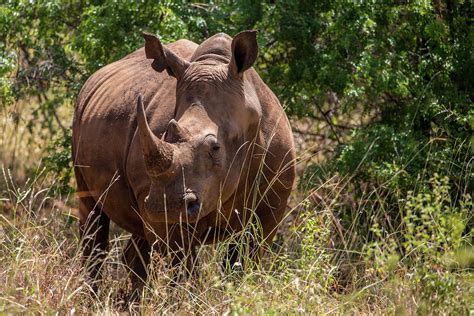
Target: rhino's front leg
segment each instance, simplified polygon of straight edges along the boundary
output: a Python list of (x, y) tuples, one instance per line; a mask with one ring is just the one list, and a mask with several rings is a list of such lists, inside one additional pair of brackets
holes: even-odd
[(178, 282), (186, 279), (196, 274), (195, 261), (196, 261), (195, 244), (192, 234), (193, 230), (180, 224), (167, 225), (163, 223), (155, 224), (153, 228), (149, 227), (146, 232), (148, 243), (151, 244), (152, 251), (162, 258), (165, 258), (168, 266), (169, 275), (172, 282)]
[(95, 293), (98, 289), (98, 283), (96, 283), (102, 279), (102, 269), (104, 260), (107, 254), (109, 226), (110, 221), (106, 214), (101, 210), (94, 207), (93, 201), (91, 198), (83, 199), (80, 200), (80, 208), (87, 204), (92, 209), (85, 221), (81, 220), (79, 224), (83, 255), (83, 263), (91, 279), (91, 286)]
[(124, 254), (123, 259), (125, 264), (128, 269), (129, 276), (132, 282), (133, 294), (138, 294), (142, 291), (143, 287), (146, 283), (148, 275), (148, 266), (150, 262), (150, 254), (151, 248), (147, 240), (144, 239), (135, 235), (133, 235), (124, 250)]
[(227, 241), (228, 243), (227, 247), (222, 263), (222, 270), (227, 273), (231, 273), (240, 272), (248, 268), (252, 268), (258, 265), (260, 261), (258, 242), (257, 238), (250, 232), (246, 232), (240, 236), (236, 238), (236, 240)]
[(289, 191), (282, 193), (283, 198), (273, 196), (271, 200), (275, 202), (276, 206), (273, 206), (266, 203), (262, 203), (257, 207), (256, 212), (252, 215), (247, 223), (243, 228), (243, 232), (236, 237), (230, 236), (227, 241), (228, 245), (227, 251), (224, 257), (222, 267), (227, 273), (234, 272), (245, 269), (257, 267), (261, 263), (261, 259), (266, 248), (267, 250), (271, 244), (279, 226), (283, 221), (286, 208)]

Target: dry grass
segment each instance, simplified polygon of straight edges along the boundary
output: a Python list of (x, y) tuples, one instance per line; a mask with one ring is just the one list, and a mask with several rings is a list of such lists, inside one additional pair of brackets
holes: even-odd
[[(110, 252), (105, 263), (107, 271), (98, 297), (91, 291), (82, 268), (76, 222), (69, 213), (71, 208), (52, 203), (41, 183), (15, 188), (8, 178), (10, 196), (2, 197), (3, 205), (1, 218), (0, 279), (1, 284), (0, 311), (11, 313), (32, 312), (88, 313), (92, 311), (103, 313), (129, 310), (146, 314), (153, 312), (220, 314), (232, 311), (247, 313), (300, 312), (314, 312), (325, 313), (338, 310), (356, 308), (355, 304), (329, 292), (333, 284), (323, 284), (325, 276), (330, 279), (335, 270), (331, 271), (326, 256), (322, 255), (306, 266), (297, 257), (300, 251), (297, 245), (302, 236), (297, 232), (287, 232), (278, 250), (267, 255), (263, 268), (227, 274), (221, 273), (220, 266), (225, 245), (201, 247), (196, 276), (174, 286), (160, 258), (154, 259), (148, 287), (144, 291), (142, 300), (134, 306), (127, 306), (123, 301), (124, 293), (129, 287), (121, 259), (121, 254), (127, 235), (119, 234), (112, 239)], [(322, 272), (320, 265), (329, 270)], [(11, 204), (6, 200), (15, 202)]]
[[(126, 294), (130, 287), (121, 259), (123, 247), (129, 236), (115, 228), (109, 253), (105, 263), (106, 273), (98, 295), (92, 292), (82, 268), (76, 220), (72, 218), (67, 196), (64, 204), (50, 198), (45, 185), (46, 180), (34, 182), (18, 187), (6, 172), (7, 194), (2, 196), (0, 241), (0, 312), (13, 313), (116, 313), (126, 311), (134, 313), (180, 313), (225, 314), (230, 312), (260, 314), (290, 313), (335, 314), (382, 314), (397, 312), (412, 314), (419, 310), (423, 294), (413, 289), (413, 281), (407, 270), (399, 269), (392, 276), (382, 278), (369, 267), (363, 264), (350, 266), (350, 282), (344, 281), (345, 260), (334, 260), (337, 251), (332, 244), (337, 227), (333, 225), (331, 205), (318, 204), (317, 211), (308, 212), (309, 200), (299, 205), (300, 215), (290, 219), (284, 224), (271, 252), (267, 253), (261, 268), (225, 274), (220, 270), (220, 263), (224, 254), (225, 244), (201, 247), (194, 276), (177, 284), (173, 283), (164, 259), (155, 257), (150, 268), (152, 272), (141, 299), (132, 305), (125, 303)], [(456, 274), (455, 280), (460, 282), (453, 291), (454, 298), (460, 298), (461, 310), (474, 306), (466, 300), (474, 294), (472, 273), (465, 271)]]
[[(342, 203), (353, 203), (356, 213), (365, 206), (364, 201), (352, 202), (346, 193), (347, 179), (331, 178), (320, 187), (308, 192), (295, 191), (290, 199), (292, 207), (261, 267), (226, 274), (221, 271), (220, 266), (226, 247), (225, 243), (200, 248), (195, 275), (177, 284), (173, 280), (165, 259), (154, 257), (150, 268), (151, 274), (141, 299), (133, 304), (126, 303), (130, 286), (121, 260), (122, 250), (129, 236), (118, 228), (112, 230), (110, 249), (105, 262), (105, 275), (98, 294), (92, 292), (82, 268), (77, 223), (73, 215), (76, 203), (73, 196), (61, 196), (54, 188), (56, 180), (52, 175), (36, 172), (40, 176), (28, 179), (28, 169), (39, 170), (42, 149), (32, 150), (21, 133), (28, 133), (21, 124), (14, 125), (5, 112), (2, 121), (3, 135), (0, 151), (2, 166), (0, 187), (0, 313), (41, 313), (80, 314), (97, 313), (104, 314), (126, 312), (145, 314), (159, 313), (240, 314), (388, 314), (437, 313), (438, 305), (430, 307), (430, 300), (426, 300), (427, 289), (416, 285), (416, 274), (409, 266), (398, 263), (394, 269), (382, 274), (368, 259), (367, 249), (351, 247), (357, 232), (352, 230), (342, 231), (335, 210)], [(454, 284), (447, 289), (447, 308), (438, 312), (474, 313), (474, 279), (471, 268), (453, 270), (439, 269), (439, 279), (447, 274)], [(300, 152), (300, 160), (315, 156), (309, 150)], [(471, 253), (461, 255), (470, 262), (474, 262)], [(15, 161), (11, 162), (11, 149), (15, 152)], [(361, 261), (346, 260), (355, 256)]]

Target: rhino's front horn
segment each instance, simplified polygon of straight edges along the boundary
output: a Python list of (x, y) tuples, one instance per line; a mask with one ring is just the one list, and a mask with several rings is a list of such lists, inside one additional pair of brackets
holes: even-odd
[(137, 113), (138, 131), (140, 143), (142, 149), (147, 171), (150, 176), (157, 176), (169, 170), (172, 164), (173, 158), (173, 146), (155, 136), (148, 125), (141, 96), (139, 96), (137, 102)]

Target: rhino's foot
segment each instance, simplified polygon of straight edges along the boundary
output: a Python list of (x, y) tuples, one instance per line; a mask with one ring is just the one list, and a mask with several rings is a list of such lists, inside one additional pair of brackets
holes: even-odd
[(260, 260), (258, 253), (258, 248), (254, 239), (251, 239), (246, 242), (236, 243), (230, 243), (222, 261), (221, 269), (225, 274), (230, 275), (241, 275), (246, 269), (255, 267), (259, 264)]

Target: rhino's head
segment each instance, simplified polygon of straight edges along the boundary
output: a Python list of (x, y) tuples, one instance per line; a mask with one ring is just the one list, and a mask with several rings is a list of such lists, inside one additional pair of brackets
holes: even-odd
[(255, 31), (245, 31), (237, 35), (234, 39), (224, 34), (215, 35), (204, 42), (198, 47), (190, 61), (185, 60), (163, 45), (155, 35), (144, 34), (146, 42), (145, 49), (147, 58), (153, 59), (152, 67), (159, 72), (166, 70), (169, 74), (177, 79), (175, 118), (170, 121), (163, 137), (159, 138), (149, 128), (141, 101), (137, 104), (138, 132), (148, 174), (151, 180), (151, 187), (144, 203), (148, 218), (153, 221), (173, 223), (181, 221), (194, 222), (218, 208), (235, 193), (242, 174), (242, 168), (248, 158), (247, 152), (256, 134), (261, 114), (261, 108), (253, 85), (245, 72), (252, 66), (258, 53)]

